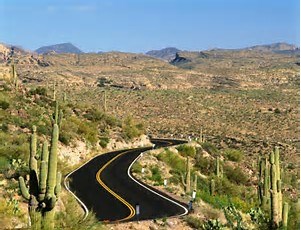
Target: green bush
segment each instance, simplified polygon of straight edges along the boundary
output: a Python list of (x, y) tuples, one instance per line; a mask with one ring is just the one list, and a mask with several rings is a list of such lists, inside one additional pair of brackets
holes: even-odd
[(158, 183), (158, 184), (162, 184), (163, 182), (163, 181), (160, 170), (159, 170), (158, 166), (152, 166), (151, 169), (150, 168), (152, 174), (150, 178), (149, 179)]
[(200, 155), (196, 158), (196, 162), (195, 167), (199, 169), (203, 175), (204, 174), (208, 175), (211, 174), (213, 171), (214, 173), (215, 167), (215, 161), (212, 159), (205, 157), (204, 157)]
[(136, 124), (132, 118), (128, 117), (127, 117), (124, 122), (122, 126), (123, 137), (130, 140), (136, 137), (138, 137), (143, 134), (144, 130), (144, 128), (142, 124)]
[(248, 181), (248, 179), (247, 177), (241, 169), (242, 168), (236, 167), (234, 168), (230, 166), (224, 166), (224, 172), (226, 176), (232, 183), (246, 185)]
[(141, 173), (142, 169), (142, 165), (138, 162), (135, 162), (132, 167), (132, 172), (139, 173)]
[(100, 111), (97, 109), (90, 109), (90, 111), (89, 109), (85, 115), (84, 113), (84, 117), (87, 119), (95, 122), (100, 121), (104, 118), (104, 114)]
[(0, 101), (0, 108), (4, 110), (8, 109), (10, 105), (10, 103), (6, 101)]
[(30, 95), (34, 95), (38, 94), (36, 95), (46, 96), (47, 94), (47, 89), (44, 87), (39, 86), (37, 87), (38, 88), (32, 89), (29, 91)]
[(177, 154), (169, 150), (165, 150), (164, 152), (160, 153), (157, 157), (159, 160), (164, 162), (169, 165), (172, 169), (182, 172), (185, 172), (186, 166), (185, 160), (183, 159)]
[(214, 156), (218, 156), (220, 154), (218, 149), (213, 144), (208, 142), (205, 142), (201, 144), (202, 147), (205, 151)]
[(184, 218), (186, 219), (185, 220), (186, 222), (191, 228), (196, 229), (201, 229), (202, 225), (202, 222), (197, 218), (192, 216), (188, 216)]
[(242, 160), (243, 156), (243, 152), (240, 151), (235, 149), (226, 149), (225, 152), (225, 154), (228, 159), (228, 160), (236, 162), (240, 162)]
[(0, 156), (0, 173), (2, 173), (10, 167), (10, 160), (5, 156)]
[(108, 137), (101, 137), (99, 140), (99, 144), (102, 148), (106, 148), (110, 140)]
[(182, 156), (186, 157), (188, 156), (194, 158), (196, 154), (196, 151), (194, 147), (193, 146), (185, 145), (179, 145), (181, 146), (177, 147), (177, 149)]

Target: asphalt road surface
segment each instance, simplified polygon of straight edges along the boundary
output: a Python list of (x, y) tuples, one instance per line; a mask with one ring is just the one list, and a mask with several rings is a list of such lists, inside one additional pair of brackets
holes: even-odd
[[(110, 152), (105, 154), (99, 155), (68, 175), (65, 180), (67, 180), (68, 184), (67, 188), (82, 202), (86, 209), (94, 212), (97, 218), (101, 221), (123, 221), (142, 220), (160, 218), (187, 214), (186, 204), (181, 203), (168, 196), (163, 193), (158, 191), (135, 179), (128, 171), (131, 164), (141, 153), (152, 148), (150, 147)], [(156, 148), (185, 143), (185, 141), (175, 140), (151, 139)]]

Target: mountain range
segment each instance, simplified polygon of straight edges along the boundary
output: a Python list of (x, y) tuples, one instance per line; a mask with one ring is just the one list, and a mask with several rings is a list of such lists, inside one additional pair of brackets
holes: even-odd
[[(212, 49), (209, 51), (247, 51), (249, 50), (261, 52), (270, 52), (280, 54), (299, 54), (300, 50), (297, 46), (286, 43), (275, 43), (271, 44), (263, 45), (258, 45), (244, 48), (236, 49), (222, 49), (220, 48)], [(70, 53), (79, 54), (84, 52), (77, 47), (71, 43), (61, 43), (59, 44), (44, 46), (39, 48), (34, 51), (39, 54), (55, 53), (59, 54), (64, 53)], [(173, 47), (168, 47), (158, 50), (152, 50), (145, 53), (146, 55), (166, 61), (171, 62), (178, 57), (177, 54), (181, 52), (194, 52), (192, 51), (186, 51)], [(31, 52), (18, 47), (20, 46), (9, 45), (1, 43), (0, 49), (0, 53), (8, 52), (13, 47), (17, 53), (26, 53)], [(104, 53), (101, 50), (98, 54)]]

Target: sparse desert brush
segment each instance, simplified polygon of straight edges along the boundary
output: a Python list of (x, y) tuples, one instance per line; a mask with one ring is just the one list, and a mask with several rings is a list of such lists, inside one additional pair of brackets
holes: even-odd
[(244, 155), (242, 151), (235, 149), (226, 149), (224, 152), (225, 155), (230, 161), (239, 162), (243, 159), (243, 155)]

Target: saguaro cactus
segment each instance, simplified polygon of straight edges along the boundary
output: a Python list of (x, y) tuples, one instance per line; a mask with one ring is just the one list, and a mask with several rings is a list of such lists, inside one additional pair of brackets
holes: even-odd
[(103, 110), (105, 114), (107, 111), (107, 94), (105, 89), (103, 92)]
[(197, 191), (197, 182), (198, 178), (197, 174), (194, 175), (194, 179), (193, 190), (196, 191)]
[(41, 159), (39, 175), (37, 170), (36, 149), (36, 129), (37, 128), (33, 127), (33, 133), (31, 137), (30, 158), (29, 166), (30, 168), (30, 172), (29, 189), (27, 188), (23, 177), (19, 177), (19, 184), (21, 192), (23, 196), (28, 202), (28, 208), (30, 216), (32, 228), (35, 229), (54, 229), (54, 207), (58, 198), (60, 190), (60, 185), (61, 175), (57, 171), (57, 158), (59, 130), (58, 125), (54, 124), (52, 133), (50, 153), (48, 151), (48, 143), (45, 141), (43, 145), (43, 149)]
[(56, 101), (56, 84), (54, 81), (53, 86), (53, 101)]
[(13, 82), (13, 84), (16, 90), (17, 88), (18, 90), (18, 82), (19, 84), (16, 70), (16, 67), (14, 63), (11, 65), (11, 78)]
[(285, 229), (287, 228), (288, 220), (288, 216), (289, 206), (287, 202), (284, 202), (283, 206), (282, 219), (282, 225)]
[(182, 182), (185, 188), (185, 192), (188, 193), (190, 193), (191, 189), (191, 177), (190, 168), (189, 157), (187, 157), (186, 166), (186, 170), (185, 181), (183, 175), (182, 176)]
[[(279, 149), (277, 146), (274, 151), (271, 152), (269, 156), (269, 161), (266, 157), (265, 161), (261, 160), (260, 165), (259, 179), (258, 186), (259, 193), (262, 194), (261, 204), (266, 210), (269, 206), (270, 213), (271, 227), (274, 228), (279, 228), (281, 221), (284, 227), (285, 221), (287, 225), (287, 219), (285, 216), (288, 214), (282, 212), (288, 212), (286, 205), (283, 205), (282, 190), (281, 172), (280, 161), (280, 154)], [(264, 171), (264, 175), (262, 179), (262, 177)], [(263, 187), (262, 185), (263, 180)]]
[(222, 178), (223, 176), (223, 169), (221, 165), (220, 164), (220, 158), (217, 156), (216, 158), (215, 171), (217, 177)]
[(210, 184), (210, 194), (211, 196), (215, 195), (215, 183), (214, 179), (211, 179)]

